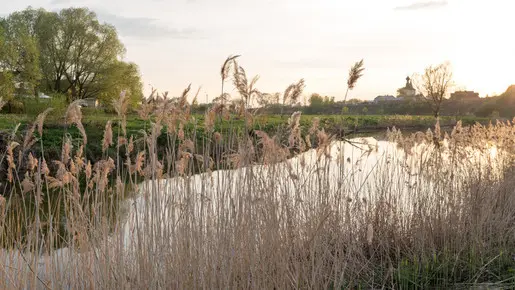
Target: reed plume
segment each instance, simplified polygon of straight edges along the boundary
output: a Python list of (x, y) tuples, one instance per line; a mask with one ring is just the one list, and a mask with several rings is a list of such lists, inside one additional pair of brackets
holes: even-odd
[(103, 137), (102, 144), (102, 152), (105, 152), (113, 143), (113, 135), (111, 121), (109, 120), (106, 124)]
[(281, 116), (283, 115), (283, 111), (284, 107), (288, 104), (292, 105), (297, 102), (305, 87), (305, 83), (304, 79), (301, 79), (297, 82), (289, 85), (285, 90), (283, 94), (282, 101), (281, 112)]
[(298, 101), (298, 99), (302, 93), (305, 87), (305, 83), (304, 79), (300, 79), (297, 83), (294, 83), (289, 86), (288, 86), (283, 95), (283, 105), (287, 103), (293, 104)]
[(38, 115), (36, 119), (36, 124), (39, 135), (40, 135), (41, 138), (43, 134), (43, 124), (46, 117), (53, 109), (54, 108), (47, 108), (46, 110)]
[(87, 142), (87, 135), (85, 131), (84, 127), (82, 123), (82, 114), (81, 107), (87, 103), (83, 100), (77, 100), (73, 102), (68, 106), (68, 107), (65, 114), (65, 123), (68, 124), (75, 124), (81, 134), (83, 138), (83, 143), (86, 144)]
[(20, 144), (14, 141), (10, 143), (7, 148), (7, 155), (8, 169), (8, 173), (7, 178), (8, 176), (8, 181), (12, 183), (14, 178), (13, 171), (14, 169), (15, 171), (16, 167), (14, 160), (14, 155), (13, 150)]
[(354, 89), (358, 80), (362, 77), (364, 69), (364, 60), (362, 59), (354, 64), (349, 71), (349, 74), (347, 82), (347, 88), (344, 100), (344, 104), (346, 102), (348, 93), (350, 89), (351, 90)]
[(126, 131), (126, 123), (127, 125), (126, 118), (127, 112), (129, 105), (129, 97), (126, 91), (124, 89), (120, 94), (119, 98), (114, 100), (112, 104), (120, 119), (121, 119), (121, 123), (122, 131), (123, 136), (126, 136), (127, 132)]

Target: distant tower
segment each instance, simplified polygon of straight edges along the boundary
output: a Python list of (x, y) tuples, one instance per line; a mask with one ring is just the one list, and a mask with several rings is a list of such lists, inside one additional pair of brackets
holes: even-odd
[(408, 75), (406, 78), (406, 84), (405, 88), (414, 89), (412, 83), (411, 79)]
[(407, 97), (411, 97), (415, 96), (416, 92), (412, 84), (411, 78), (409, 76), (407, 77), (406, 78), (406, 83), (405, 87), (398, 89), (398, 97), (404, 98)]

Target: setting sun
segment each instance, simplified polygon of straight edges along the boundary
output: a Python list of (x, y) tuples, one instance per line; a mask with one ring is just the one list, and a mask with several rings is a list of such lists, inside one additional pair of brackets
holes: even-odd
[[(489, 2), (479, 1), (463, 1), (455, 3), (463, 6), (454, 6), (456, 18), (456, 40), (453, 54), (451, 58), (455, 72), (455, 78), (458, 86), (464, 86), (468, 89), (475, 90), (481, 93), (481, 96), (499, 94), (505, 91), (508, 86), (515, 83), (515, 39), (509, 29), (510, 25), (506, 21), (511, 19), (515, 3), (508, 1), (493, 1)], [(467, 9), (459, 9), (467, 6)]]

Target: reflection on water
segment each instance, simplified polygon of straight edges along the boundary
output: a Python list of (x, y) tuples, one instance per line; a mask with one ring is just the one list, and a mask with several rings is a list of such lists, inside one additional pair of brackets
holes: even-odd
[[(378, 204), (386, 204), (394, 209), (400, 218), (409, 214), (421, 199), (427, 200), (424, 210), (431, 211), (431, 200), (451, 198), (444, 184), (434, 183), (438, 176), (452, 175), (453, 191), (459, 192), (461, 187), (466, 186), (467, 176), (488, 171), (501, 173), (501, 168), (495, 160), (502, 157), (502, 152), (495, 147), (489, 147), (485, 152), (462, 147), (459, 160), (451, 157), (452, 148), (444, 141), (442, 145), (443, 150), (436, 150), (432, 144), (419, 144), (410, 149), (409, 154), (397, 144), (368, 137), (333, 143), (325, 150), (310, 150), (283, 163), (258, 165), (232, 170), (226, 170), (156, 181), (147, 181), (139, 186), (139, 195), (126, 201), (120, 212), (124, 217), (108, 238), (100, 243), (102, 247), (123, 246), (128, 257), (132, 255), (136, 246), (142, 243), (153, 243), (162, 242), (159, 237), (177, 238), (181, 226), (191, 226), (191, 218), (202, 231), (219, 226), (245, 212), (260, 212), (263, 203), (275, 205), (279, 208), (286, 203), (296, 209), (297, 223), (310, 222), (307, 213), (312, 208), (327, 208), (334, 211), (339, 211), (346, 207), (374, 206)], [(49, 256), (44, 256), (34, 265), (41, 277), (45, 277), (45, 271), (66, 270), (66, 266), (77, 249), (62, 248)], [(30, 271), (20, 252), (16, 250), (0, 250), (0, 261), (7, 268), (19, 271)], [(97, 249), (87, 249), (78, 256), (91, 258), (96, 255)], [(141, 235), (140, 233), (152, 233), (153, 238)], [(281, 215), (281, 208), (276, 212)]]
[[(123, 230), (125, 234), (125, 243), (131, 244), (130, 237), (137, 227), (142, 228), (138, 222), (150, 215), (159, 217), (160, 222), (157, 227), (165, 227), (169, 219), (180, 221), (184, 206), (188, 206), (194, 216), (201, 220), (203, 216), (219, 216), (223, 213), (234, 211), (235, 206), (242, 203), (249, 206), (244, 200), (248, 199), (257, 203), (264, 200), (282, 203), (288, 198), (294, 199), (297, 207), (314, 206), (321, 203), (340, 204), (350, 202), (352, 206), (357, 206), (364, 201), (372, 204), (387, 199), (396, 203), (398, 212), (409, 214), (422, 193), (427, 196), (429, 211), (430, 199), (449, 198), (440, 182), (435, 185), (435, 180), (447, 180), (443, 176), (452, 176), (452, 191), (460, 191), (470, 176), (488, 171), (490, 174), (502, 172), (501, 164), (494, 162), (498, 156), (496, 147), (491, 147), (485, 151), (469, 148), (461, 148), (458, 160), (453, 154), (449, 144), (445, 140), (438, 151), (433, 144), (419, 144), (410, 149), (408, 154), (398, 144), (369, 137), (335, 142), (325, 151), (310, 150), (283, 163), (267, 165), (257, 165), (235, 170), (224, 170), (196, 175), (189, 177), (147, 182), (141, 186), (142, 194), (126, 204), (127, 219)], [(206, 227), (210, 225), (211, 220), (203, 220)], [(299, 219), (306, 218), (300, 210)]]

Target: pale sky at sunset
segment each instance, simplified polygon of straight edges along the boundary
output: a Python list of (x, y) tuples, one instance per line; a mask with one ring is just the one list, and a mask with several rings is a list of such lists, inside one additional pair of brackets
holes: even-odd
[(481, 96), (502, 92), (511, 84), (515, 84), (515, 34), (513, 20), (515, 16), (515, 2), (507, 0), (478, 1), (474, 0), (354, 0), (313, 1), (301, 0), (249, 1), (239, 0), (157, 0), (145, 1), (121, 0), (1, 0), (1, 16), (30, 6), (52, 10), (69, 7), (87, 7), (96, 12), (100, 20), (115, 25), (127, 50), (126, 59), (139, 64), (147, 92), (151, 85), (162, 91), (167, 91), (176, 96), (191, 82), (195, 90), (201, 84), (203, 88), (200, 100), (204, 102), (206, 92), (212, 99), (220, 90), (220, 66), (229, 54), (241, 54), (240, 63), (251, 77), (257, 73), (262, 77), (257, 84), (261, 91), (270, 92), (283, 91), (286, 86), (303, 77), (306, 81), (306, 93), (317, 92), (323, 95), (333, 95), (338, 100), (343, 99), (348, 68), (356, 61), (365, 58), (365, 74), (349, 98), (371, 99), (381, 94), (395, 94), (397, 88), (402, 87), (406, 76), (423, 70), (427, 65), (450, 61), (454, 70), (455, 81), (458, 88), (478, 91)]

